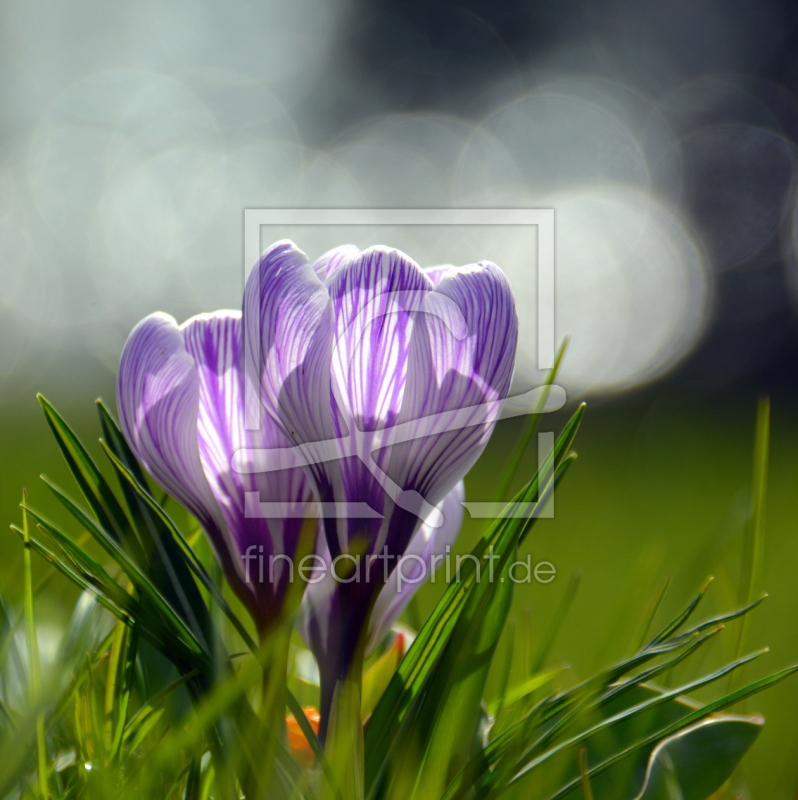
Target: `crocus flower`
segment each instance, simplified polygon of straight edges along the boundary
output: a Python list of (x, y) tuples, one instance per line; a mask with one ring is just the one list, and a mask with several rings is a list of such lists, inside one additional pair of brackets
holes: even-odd
[[(400, 251), (378, 246), (361, 252), (351, 246), (333, 250), (313, 264), (292, 242), (282, 241), (267, 249), (247, 282), (244, 304), (249, 369), (259, 376), (263, 407), (296, 446), (296, 465), (304, 465), (318, 496), (330, 558), (382, 554), (398, 560), (425, 519), (434, 528), (443, 523), (437, 507), (465, 474), (483, 451), (510, 387), (517, 339), (517, 317), (510, 285), (498, 266), (486, 261), (464, 267), (440, 267), (425, 271)], [(323, 685), (345, 679), (364, 651), (370, 615), (383, 583), (381, 562), (367, 559), (357, 579), (338, 586), (340, 613), (336, 662), (322, 670), (322, 720), (332, 695)]]
[[(447, 495), (438, 508), (443, 520), (437, 528), (426, 522), (418, 529), (377, 596), (369, 622), (366, 654), (371, 653), (384, 639), (419, 587), (432, 578), (439, 566), (445, 562), (461, 528), (464, 509), (464, 488), (461, 480)], [(342, 627), (348, 620), (340, 618), (341, 600), (335, 571), (331, 563), (330, 552), (322, 532), (317, 550), (319, 561), (317, 568), (310, 576), (303, 600), (299, 621), (299, 630), (314, 654), (323, 674), (327, 674), (336, 667)]]
[[(157, 483), (192, 512), (201, 523), (231, 585), (251, 613), (259, 629), (264, 629), (279, 615), (291, 571), (285, 561), (270, 557), (279, 555), (294, 556), (312, 488), (299, 468), (263, 474), (239, 473), (230, 467), (233, 454), (243, 448), (279, 449), (290, 444), (276, 424), (265, 418), (257, 430), (246, 430), (246, 407), (257, 395), (245, 391), (241, 312), (220, 311), (195, 317), (180, 325), (171, 316), (157, 312), (143, 319), (131, 332), (122, 354), (117, 386), (117, 402), (122, 429), (131, 448)], [(264, 519), (262, 503), (283, 503), (279, 517)]]

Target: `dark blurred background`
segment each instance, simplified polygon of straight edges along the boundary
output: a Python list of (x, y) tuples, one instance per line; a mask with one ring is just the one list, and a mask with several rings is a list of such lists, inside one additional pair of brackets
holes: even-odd
[[(43, 470), (67, 482), (33, 395), (42, 390), (89, 441), (98, 435), (91, 401), (98, 395), (113, 399), (115, 370), (126, 335), (139, 318), (158, 308), (183, 319), (198, 312), (241, 304), (244, 207), (542, 207), (556, 210), (556, 336), (572, 336), (561, 378), (571, 404), (586, 397), (590, 405), (578, 446), (581, 457), (556, 498), (555, 519), (539, 522), (531, 552), (557, 565), (558, 580), (517, 593), (518, 614), (528, 614), (534, 636), (543, 631), (572, 573), (582, 570), (582, 584), (571, 618), (556, 641), (556, 656), (582, 674), (628, 651), (652, 595), (672, 576), (662, 613), (675, 612), (710, 573), (718, 577), (707, 610), (724, 610), (737, 602), (757, 395), (769, 393), (773, 402), (773, 448), (763, 584), (772, 596), (756, 620), (750, 646), (772, 645), (765, 670), (798, 660), (798, 535), (798, 193), (798, 5), (755, 0), (472, 2), (357, 3), (346, 0), (235, 2), (141, 0), (134, 4), (106, 4), (93, 0), (9, 0), (0, 9), (0, 521), (15, 523), (23, 484), (39, 507), (52, 508), (36, 476)], [(529, 231), (498, 227), (472, 230), (320, 229), (264, 230), (264, 242), (289, 235), (314, 258), (332, 243), (396, 244), (425, 266), (487, 258), (501, 264), (513, 283), (522, 322), (517, 387), (537, 382), (535, 254)], [(798, 764), (795, 760), (798, 685), (788, 683), (751, 704), (770, 721), (747, 766), (754, 797), (787, 799), (798, 795)], [(502, 461), (519, 434), (519, 422), (503, 423), (466, 486), (472, 499), (490, 499)], [(72, 592), (57, 578), (42, 595), (42, 636), (56, 641)], [(17, 597), (21, 546), (12, 533), (1, 534), (0, 591)], [(713, 657), (733, 656), (736, 631)], [(473, 521), (463, 533), (464, 548), (479, 532)]]

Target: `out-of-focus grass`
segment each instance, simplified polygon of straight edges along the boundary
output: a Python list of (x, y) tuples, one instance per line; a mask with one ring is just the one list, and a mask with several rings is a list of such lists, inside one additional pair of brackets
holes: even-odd
[[(703, 614), (736, 606), (742, 571), (743, 541), (751, 482), (756, 396), (717, 405), (658, 397), (653, 394), (588, 409), (576, 446), (579, 458), (555, 496), (555, 519), (540, 519), (522, 556), (531, 553), (534, 561), (547, 560), (557, 566), (558, 576), (551, 584), (519, 586), (515, 600), (515, 617), (528, 618), (533, 637), (542, 638), (575, 571), (581, 571), (581, 583), (568, 616), (553, 645), (552, 661), (569, 664), (582, 676), (633, 649), (667, 579), (672, 578), (656, 619), (668, 619), (710, 574), (715, 576)], [(774, 670), (798, 659), (798, 410), (773, 398), (770, 471), (765, 516), (764, 565), (758, 592), (767, 591), (771, 597), (752, 615), (748, 651), (767, 645), (772, 649), (756, 670)], [(763, 712), (769, 724), (744, 764), (754, 798), (794, 798), (798, 789), (798, 766), (793, 755), (798, 732), (798, 690), (790, 681), (757, 698), (746, 710)], [(496, 460), (509, 451), (520, 430), (515, 422), (497, 431), (489, 451), (467, 480), (467, 495), (472, 499), (489, 499), (496, 485)], [(719, 639), (707, 657), (707, 668), (733, 656), (738, 632)], [(471, 544), (481, 526), (470, 520), (462, 537)], [(532, 467), (535, 454), (531, 453), (520, 474)], [(542, 421), (541, 430), (556, 430)]]
[[(669, 575), (672, 579), (658, 614), (663, 618), (676, 612), (710, 574), (716, 577), (703, 614), (735, 607), (739, 593), (743, 536), (751, 478), (755, 398), (740, 398), (715, 406), (707, 402), (686, 403), (651, 393), (589, 409), (577, 445), (580, 458), (555, 497), (555, 519), (539, 521), (526, 547), (535, 561), (548, 560), (559, 572), (552, 584), (520, 586), (515, 597), (516, 637), (508, 637), (502, 653), (529, 645), (532, 654), (555, 612), (574, 572), (582, 570), (581, 585), (567, 617), (554, 642), (549, 663), (569, 663), (577, 674), (585, 674), (631, 651), (639, 642), (641, 632)], [(798, 559), (798, 492), (798, 411), (784, 405), (774, 395), (769, 490), (766, 510), (764, 561), (761, 586), (771, 597), (752, 620), (748, 650), (769, 644), (772, 650), (759, 668), (763, 674), (798, 660), (798, 582), (792, 574)], [(19, 521), (18, 503), (22, 486), (26, 486), (37, 508), (62, 518), (37, 476), (43, 471), (74, 492), (62, 461), (33, 396), (28, 402), (2, 410), (3, 458), (0, 467), (0, 543), (4, 557), (0, 565), (0, 592), (18, 602), (22, 596), (22, 547), (7, 525)], [(745, 763), (754, 798), (793, 798), (798, 787), (798, 767), (792, 753), (798, 727), (798, 691), (792, 680), (756, 698), (750, 709), (763, 712), (769, 724)], [(518, 421), (501, 426), (485, 455), (467, 480), (468, 496), (476, 501), (493, 499), (501, 471), (499, 465), (519, 436)], [(57, 627), (67, 617), (76, 593), (57, 575), (37, 598), (37, 618), (43, 627)], [(77, 402), (51, 393), (51, 398), (68, 417), (86, 443), (96, 442), (97, 431), (93, 405), (86, 397)], [(724, 637), (707, 657), (707, 666), (732, 657), (737, 635)], [(426, 614), (442, 590), (441, 582), (424, 590), (410, 616)], [(467, 521), (459, 547), (470, 548), (484, 522)], [(42, 580), (50, 568), (34, 558), (34, 580)], [(557, 430), (563, 420), (544, 420), (540, 430)], [(521, 474), (532, 472), (536, 454), (530, 453)]]

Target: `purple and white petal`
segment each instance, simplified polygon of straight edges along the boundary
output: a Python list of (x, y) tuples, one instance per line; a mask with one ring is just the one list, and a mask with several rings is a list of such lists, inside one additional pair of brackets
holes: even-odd
[(341, 267), (359, 256), (360, 251), (355, 245), (344, 245), (332, 249), (326, 252), (314, 262), (313, 267), (314, 271), (323, 282), (334, 272)]
[(179, 326), (186, 350), (193, 359), (198, 380), (199, 400), (197, 411), (197, 440), (204, 476), (220, 508), (229, 532), (240, 531), (243, 493), (240, 477), (232, 471), (230, 465), (232, 454), (242, 446), (243, 408), (238, 353), (240, 349), (240, 313), (223, 311), (194, 317)]
[[(283, 470), (266, 473), (240, 473), (233, 468), (233, 459), (238, 452), (251, 450), (270, 451), (289, 446), (289, 442), (273, 420), (265, 415), (257, 430), (247, 430), (245, 408), (247, 397), (244, 381), (241, 313), (224, 311), (194, 317), (181, 326), (186, 348), (194, 359), (199, 380), (198, 440), (203, 470), (224, 518), (227, 542), (239, 579), (256, 597), (261, 608), (259, 616), (263, 619), (269, 609), (278, 610), (282, 593), (282, 580), (255, 580), (241, 554), (254, 553), (266, 559), (278, 554), (294, 555), (307, 503), (310, 499), (310, 487), (301, 469)], [(272, 517), (259, 512), (265, 503), (279, 508)], [(276, 565), (275, 578), (286, 570), (282, 561)]]
[(510, 387), (517, 343), (517, 315), (509, 283), (499, 268), (488, 262), (447, 271), (429, 298), (430, 304), (443, 304), (449, 315), (452, 307), (458, 310), (466, 334), (457, 331), (450, 318), (439, 313), (427, 313), (414, 327), (406, 385), (399, 421), (403, 426), (413, 426), (414, 438), (391, 448), (389, 473), (396, 482), (421, 493), (429, 503), (437, 503), (466, 473), (478, 458), (488, 441)]
[(208, 530), (220, 530), (224, 523), (213, 494), (205, 478), (198, 445), (197, 426), (199, 403), (199, 382), (193, 359), (185, 347), (182, 335), (173, 317), (159, 312), (150, 315), (137, 324), (129, 336), (122, 353), (117, 384), (117, 403), (122, 431), (137, 457), (160, 486), (190, 510)]
[(433, 285), (417, 264), (399, 251), (383, 247), (373, 247), (344, 264), (331, 275), (327, 283), (335, 314), (335, 343), (332, 355), (334, 386), (342, 414), (347, 414), (361, 431), (372, 432), (391, 426), (399, 415), (406, 376), (415, 309), (420, 308)]
[[(322, 717), (327, 718), (338, 679), (348, 671), (353, 654), (368, 635), (374, 647), (457, 536), (463, 513), (461, 479), (483, 451), (510, 388), (517, 338), (517, 318), (509, 283), (496, 265), (485, 262), (460, 268), (444, 266), (425, 271), (399, 251), (377, 246), (361, 253), (353, 246), (335, 248), (312, 264), (293, 243), (282, 240), (265, 251), (246, 284), (242, 314), (226, 311), (197, 316), (180, 326), (168, 315), (156, 314), (142, 321), (130, 335), (120, 366), (118, 402), (125, 437), (156, 481), (201, 520), (233, 585), (261, 627), (279, 614), (286, 583), (284, 571), (250, 583), (243, 554), (294, 556), (312, 485), (321, 504), (324, 531), (316, 551), (327, 576), (307, 587), (300, 625), (322, 668)], [(367, 566), (366, 582), (337, 582), (328, 566), (342, 553), (382, 554), (384, 546), (392, 559), (404, 558), (387, 580), (380, 565)], [(357, 505), (372, 515), (350, 513)]]
[[(260, 474), (236, 472), (231, 463), (236, 451), (256, 448), (263, 452), (289, 444), (273, 420), (265, 418), (257, 431), (246, 430), (241, 314), (230, 310), (196, 316), (180, 326), (167, 314), (154, 314), (142, 321), (131, 333), (121, 359), (117, 400), (123, 432), (132, 448), (157, 483), (199, 518), (234, 590), (246, 604), (260, 627), (278, 615), (287, 579), (283, 563), (263, 580), (250, 579), (243, 554), (252, 551), (263, 560), (275, 554), (294, 554), (306, 505), (312, 492), (301, 469)], [(283, 510), (273, 518), (257, 513), (263, 503), (279, 503)]]
[[(336, 467), (339, 471), (342, 499), (366, 503), (377, 512), (390, 516), (392, 504), (403, 494), (403, 488), (391, 482), (384, 470), (388, 460), (379, 454), (389, 441), (402, 403), (415, 310), (422, 306), (433, 285), (416, 264), (400, 251), (375, 246), (333, 271), (327, 283), (335, 314), (335, 343), (332, 354), (332, 379), (334, 427), (339, 447), (339, 456)], [(362, 524), (355, 519), (338, 525), (337, 536), (329, 541), (334, 554), (346, 550), (352, 535), (367, 536), (371, 549), (379, 549), (388, 527), (379, 523)]]
[(333, 339), (332, 305), (324, 285), (317, 276), (304, 253), (288, 240), (273, 244), (263, 255), (247, 281), (243, 307), (246, 368), (251, 376), (257, 376), (261, 402), (291, 440), (298, 444), (319, 442), (332, 438), (332, 416), (330, 406), (330, 363)]
[(425, 268), (424, 272), (430, 279), (436, 287), (437, 287), (441, 280), (449, 274), (458, 270), (458, 267), (451, 265), (440, 265), (442, 266), (437, 266)]
[(372, 614), (369, 627), (369, 642), (366, 652), (372, 652), (386, 636), (420, 586), (432, 577), (439, 565), (444, 562), (456, 540), (462, 524), (464, 509), (464, 486), (461, 480), (447, 495), (438, 507), (443, 517), (442, 525), (436, 528), (425, 522), (414, 535), (403, 556), (399, 557), (399, 563), (378, 595)]
[(299, 632), (320, 663), (325, 660), (325, 656), (332, 648), (329, 640), (336, 623), (334, 616), (337, 610), (337, 594), (338, 584), (331, 569), (332, 557), (323, 532), (318, 536), (316, 548), (312, 557), (306, 564), (307, 583), (296, 625)]

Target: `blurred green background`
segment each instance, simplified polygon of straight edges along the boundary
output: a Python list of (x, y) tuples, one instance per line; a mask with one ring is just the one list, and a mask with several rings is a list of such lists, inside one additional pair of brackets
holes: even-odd
[[(742, 543), (751, 478), (755, 396), (741, 394), (722, 403), (694, 400), (654, 388), (590, 406), (575, 446), (580, 457), (555, 495), (555, 518), (539, 520), (521, 556), (554, 563), (558, 575), (552, 583), (517, 586), (513, 622), (532, 632), (531, 645), (536, 647), (575, 572), (581, 572), (581, 586), (555, 642), (550, 662), (571, 667), (575, 679), (632, 652), (652, 604), (668, 578), (672, 579), (657, 617), (659, 624), (670, 618), (691, 599), (709, 574), (716, 578), (698, 616), (727, 610), (737, 605), (742, 559)], [(750, 669), (749, 678), (798, 662), (798, 586), (793, 565), (798, 562), (796, 474), (798, 470), (798, 414), (792, 405), (774, 394), (764, 570), (761, 588), (771, 596), (755, 613), (748, 651), (767, 645), (772, 651)], [(75, 492), (34, 398), (3, 408), (4, 450), (0, 480), (0, 512), (5, 523), (18, 521), (20, 488), (27, 487), (35, 506), (63, 520), (37, 476), (43, 471)], [(765, 714), (766, 730), (743, 765), (754, 798), (793, 798), (798, 787), (798, 766), (794, 757), (798, 712), (798, 684), (793, 678), (748, 702), (745, 711)], [(474, 501), (494, 499), (504, 459), (518, 441), (522, 419), (500, 424), (487, 451), (467, 479), (467, 496)], [(98, 431), (92, 400), (95, 394), (113, 395), (112, 376), (99, 372), (87, 377), (71, 396), (49, 395), (86, 442), (96, 442)], [(37, 607), (44, 644), (66, 619), (77, 594), (64, 579), (56, 575), (38, 596)], [(21, 542), (7, 527), (1, 535), (0, 592), (18, 602), (21, 585)], [(734, 656), (739, 628), (734, 621), (691, 669), (707, 670)], [(423, 589), (405, 617), (410, 624), (429, 610), (443, 588), (441, 582)], [(497, 663), (529, 645), (511, 624)], [(485, 523), (467, 520), (457, 550), (469, 549)], [(563, 411), (542, 419), (541, 430), (556, 430), (564, 421)], [(529, 452), (518, 477), (531, 475), (538, 454)], [(50, 569), (37, 559), (36, 576), (41, 581)]]

